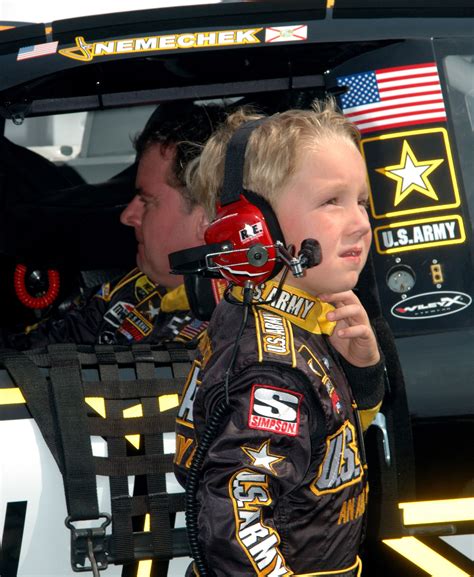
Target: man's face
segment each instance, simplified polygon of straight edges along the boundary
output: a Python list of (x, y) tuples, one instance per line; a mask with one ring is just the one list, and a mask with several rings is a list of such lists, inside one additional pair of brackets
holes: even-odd
[(321, 143), (318, 151), (308, 150), (301, 153), (299, 167), (276, 201), (275, 210), (287, 243), (293, 244), (299, 250), (304, 239), (311, 238), (318, 240), (321, 246), (322, 258), (321, 264), (306, 271), (302, 278), (288, 277), (288, 283), (314, 295), (344, 291), (354, 288), (367, 258), (371, 240), (371, 232), (366, 207), (368, 200), (368, 192), (366, 170), (362, 157), (355, 146), (339, 138), (333, 138)]
[(137, 265), (153, 282), (169, 288), (178, 286), (183, 280), (181, 276), (171, 275), (168, 257), (169, 253), (204, 244), (203, 233), (207, 224), (204, 209), (198, 205), (190, 212), (180, 192), (170, 185), (174, 155), (174, 149), (155, 144), (146, 150), (139, 162), (136, 179), (136, 195), (121, 215), (121, 223), (134, 227), (138, 244)]

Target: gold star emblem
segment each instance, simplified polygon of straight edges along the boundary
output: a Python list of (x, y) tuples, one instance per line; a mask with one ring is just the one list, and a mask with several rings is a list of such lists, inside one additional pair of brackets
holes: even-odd
[(266, 469), (272, 473), (277, 474), (273, 467), (279, 462), (285, 459), (285, 457), (272, 454), (269, 449), (270, 445), (270, 440), (266, 440), (257, 450), (251, 447), (241, 447), (244, 452), (250, 457), (252, 465)]
[(438, 196), (428, 178), (431, 173), (445, 160), (441, 159), (418, 161), (407, 140), (404, 140), (402, 148), (401, 158), (399, 164), (376, 169), (376, 171), (396, 181), (397, 185), (394, 202), (395, 207), (399, 205), (411, 192), (417, 191), (434, 200), (439, 201)]

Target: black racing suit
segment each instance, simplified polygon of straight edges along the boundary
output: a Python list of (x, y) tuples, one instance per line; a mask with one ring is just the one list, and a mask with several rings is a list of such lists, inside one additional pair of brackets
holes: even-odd
[[(379, 408), (383, 394), (383, 364), (361, 369), (342, 363), (322, 333), (331, 331), (334, 325), (325, 319), (328, 305), (299, 290), (286, 286), (273, 305), (253, 306), (241, 339), (229, 387), (230, 407), (204, 459), (197, 496), (199, 539), (211, 575), (249, 577), (325, 574), (350, 576), (358, 574), (360, 562), (357, 555), (361, 537), (368, 492), (366, 467), (360, 450), (361, 430), (358, 419), (366, 411), (366, 426)], [(201, 344), (201, 356), (192, 369), (178, 412), (175, 466), (178, 479), (184, 485), (193, 454), (195, 439), (201, 440), (208, 421), (218, 403), (225, 398), (223, 380), (231, 358), (243, 308), (223, 302), (217, 308)], [(276, 286), (266, 282), (263, 295), (275, 294)]]
[(203, 331), (207, 324), (194, 318), (191, 314), (183, 285), (170, 291), (153, 283), (138, 269), (134, 269), (114, 284), (104, 283), (98, 292), (83, 306), (70, 312), (62, 319), (51, 319), (34, 326), (24, 334), (9, 336), (9, 345), (20, 349), (40, 347), (52, 343), (72, 342), (80, 344), (131, 344), (135, 342), (157, 343), (176, 340), (181, 341), (191, 340)]

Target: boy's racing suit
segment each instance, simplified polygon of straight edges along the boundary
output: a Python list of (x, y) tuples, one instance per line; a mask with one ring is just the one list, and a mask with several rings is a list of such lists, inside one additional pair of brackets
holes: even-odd
[[(199, 518), (199, 540), (212, 575), (266, 576), (309, 575), (318, 572), (349, 576), (358, 574), (359, 561), (357, 557), (368, 493), (366, 466), (361, 455), (358, 415), (373, 417), (381, 402), (383, 394), (383, 364), (359, 369), (340, 361), (323, 334), (331, 332), (334, 324), (324, 318), (330, 306), (292, 287), (286, 286), (274, 304), (253, 306), (241, 340), (230, 383), (230, 408), (204, 460), (198, 494)], [(183, 485), (193, 456), (195, 438), (200, 439), (217, 404), (224, 396), (224, 375), (229, 365), (242, 312), (241, 307), (220, 303), (200, 344), (202, 355), (191, 370), (178, 413), (175, 466), (178, 478)], [(263, 298), (276, 293), (276, 286), (270, 282), (263, 286)], [(352, 391), (348, 384), (345, 372), (351, 380)]]

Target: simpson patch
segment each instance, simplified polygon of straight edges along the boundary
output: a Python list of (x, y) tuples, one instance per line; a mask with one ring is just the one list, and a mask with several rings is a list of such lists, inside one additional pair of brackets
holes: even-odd
[(263, 384), (254, 384), (252, 388), (248, 420), (248, 424), (249, 428), (291, 436), (297, 436), (299, 431), (300, 415), (300, 405), (303, 399), (303, 395), (299, 393), (293, 392)]

